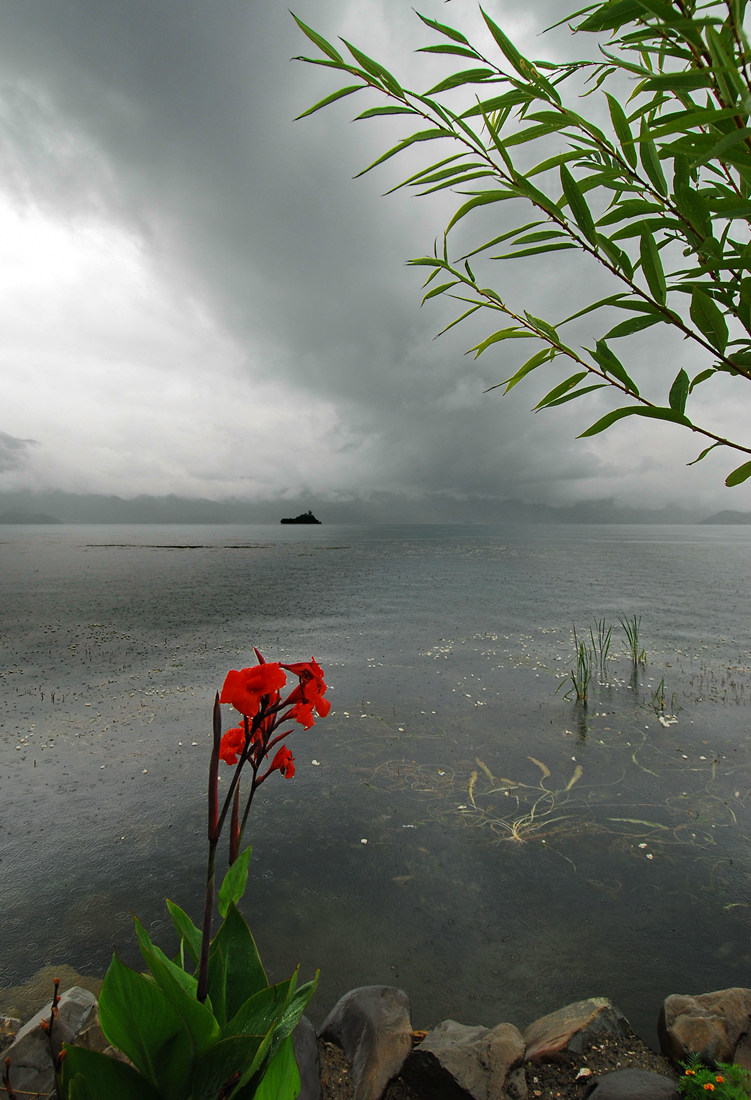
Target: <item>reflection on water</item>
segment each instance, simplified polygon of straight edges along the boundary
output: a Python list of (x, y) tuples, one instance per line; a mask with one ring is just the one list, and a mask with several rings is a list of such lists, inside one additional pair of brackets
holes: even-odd
[[(204, 794), (212, 694), (228, 668), (250, 663), (254, 643), (273, 659), (318, 658), (327, 673), (334, 711), (311, 731), (295, 733), (296, 777), (267, 784), (254, 806), (252, 879), (244, 907), (271, 973), (323, 970), (311, 1016), (320, 1020), (339, 994), (357, 983), (394, 982), (409, 990), (417, 1027), (451, 1016), (469, 1023), (526, 1022), (578, 996), (610, 995), (648, 1040), (663, 996), (749, 983), (749, 922), (748, 533), (737, 528), (413, 529), (105, 528), (4, 531), (0, 540), (0, 750), (3, 906), (0, 915), (0, 986), (16, 985), (46, 962), (65, 962), (86, 973), (103, 974), (113, 948), (135, 963), (131, 910), (170, 948), (163, 897), (168, 895), (197, 915), (205, 850)], [(572, 666), (572, 623), (582, 632), (603, 615), (614, 626), (611, 653), (583, 708), (555, 691)], [(639, 615), (647, 662), (633, 677), (617, 615)]]

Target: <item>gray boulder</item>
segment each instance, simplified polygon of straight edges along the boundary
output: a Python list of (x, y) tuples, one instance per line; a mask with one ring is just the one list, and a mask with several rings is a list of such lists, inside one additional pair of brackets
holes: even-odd
[(568, 1005), (535, 1021), (523, 1032), (527, 1050), (526, 1057), (528, 1061), (537, 1062), (554, 1061), (559, 1059), (564, 1050), (579, 1054), (589, 1042), (597, 1036), (605, 1034), (619, 1038), (628, 1038), (631, 1034), (631, 1029), (625, 1017), (609, 999), (602, 997), (594, 997)]
[(430, 1096), (432, 1100), (526, 1100), (528, 1094), (524, 1068), (525, 1045), (522, 1035), (513, 1025), (504, 1023), (492, 1028), (463, 1025), (452, 1020), (446, 1020), (430, 1032), (420, 1045), (409, 1055), (402, 1074), (420, 1095)]
[(681, 1100), (675, 1084), (670, 1078), (643, 1070), (623, 1069), (603, 1074), (588, 1086), (583, 1096), (592, 1100)]
[(412, 1032), (410, 1002), (406, 993), (398, 988), (387, 986), (365, 986), (350, 991), (339, 1000), (325, 1020), (319, 1033), (322, 1039), (335, 1043), (343, 1050), (351, 1066), (354, 1085), (354, 1100), (380, 1100), (390, 1080), (399, 1073), (412, 1047)]
[[(18, 1096), (50, 1095), (54, 1089), (54, 1072), (49, 1038), (42, 1025), (42, 1021), (48, 1021), (50, 1016), (50, 1005), (41, 1010), (19, 1030), (13, 1043), (3, 1054), (9, 1061), (10, 1084)], [(56, 1057), (59, 1053), (63, 1042), (74, 1043), (81, 1031), (85, 1030), (96, 1018), (96, 996), (82, 987), (73, 987), (61, 995), (52, 1033), (52, 1049)]]
[(751, 1044), (748, 1037), (751, 1032), (751, 989), (735, 987), (695, 996), (671, 995), (663, 1002), (658, 1022), (658, 1032), (662, 1052), (673, 1061), (685, 1060), (692, 1052), (708, 1063), (737, 1061), (747, 1068), (751, 1068)]
[(301, 1089), (296, 1100), (321, 1100), (320, 1059), (315, 1030), (309, 1019), (303, 1015), (292, 1034), (294, 1050), (301, 1082)]

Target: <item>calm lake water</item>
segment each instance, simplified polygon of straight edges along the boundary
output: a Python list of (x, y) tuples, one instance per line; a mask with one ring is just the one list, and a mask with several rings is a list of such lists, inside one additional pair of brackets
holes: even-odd
[[(272, 978), (281, 979), (300, 962), (304, 978), (321, 968), (321, 983), (310, 1014), (319, 1023), (340, 994), (355, 985), (388, 982), (409, 991), (417, 1028), (451, 1017), (466, 1023), (526, 1023), (572, 999), (608, 995), (652, 1044), (657, 1013), (664, 995), (751, 984), (751, 782), (750, 677), (751, 529), (721, 527), (108, 527), (0, 528), (0, 987), (16, 986), (48, 961), (103, 975), (114, 947), (132, 965), (138, 960), (129, 912), (136, 912), (168, 951), (174, 947), (162, 898), (170, 896), (198, 919), (205, 857), (205, 790), (213, 694), (229, 668), (252, 664), (254, 644), (272, 661), (317, 658), (327, 673), (333, 712), (288, 742), (297, 760), (294, 780), (273, 777), (255, 800), (249, 833), (255, 847), (244, 908)], [(603, 617), (613, 629), (611, 647), (584, 709), (560, 686), (573, 663), (572, 625), (582, 641)], [(646, 662), (634, 672), (618, 616), (638, 616)]]

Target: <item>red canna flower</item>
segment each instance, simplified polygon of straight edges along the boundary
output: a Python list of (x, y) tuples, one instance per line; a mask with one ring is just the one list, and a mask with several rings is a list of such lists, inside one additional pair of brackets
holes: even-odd
[(274, 694), (286, 684), (286, 675), (278, 662), (262, 664), (241, 670), (230, 670), (227, 675), (220, 696), (220, 703), (229, 703), (244, 716), (253, 717), (257, 713), (263, 696)]
[(299, 678), (299, 687), (293, 690), (287, 700), (287, 704), (302, 704), (305, 710), (301, 709), (295, 714), (289, 715), (306, 728), (313, 725), (312, 708), (323, 718), (330, 712), (330, 702), (322, 697), (327, 689), (323, 676), (323, 671), (313, 657), (309, 662), (302, 662), (281, 666)]
[(295, 773), (294, 759), (290, 751), (286, 746), (282, 746), (276, 753), (268, 770), (267, 775), (278, 769), (282, 775), (287, 778), (293, 777)]
[(238, 726), (227, 730), (222, 737), (219, 752), (219, 758), (229, 765), (233, 766), (237, 763), (238, 755), (242, 753), (245, 745), (245, 734), (243, 726)]
[(717, 1083), (722, 1083), (726, 1082), (724, 1076), (717, 1074), (719, 1075), (716, 1075), (715, 1079)]

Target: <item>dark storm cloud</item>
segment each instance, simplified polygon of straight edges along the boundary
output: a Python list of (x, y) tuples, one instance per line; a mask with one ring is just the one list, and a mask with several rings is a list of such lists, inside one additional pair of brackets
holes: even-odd
[[(601, 453), (601, 478), (625, 483), (620, 453), (572, 441), (588, 421), (586, 413), (531, 417), (532, 390), (505, 401), (481, 391), (512, 373), (519, 355), (495, 350), (477, 361), (464, 351), (488, 332), (491, 321), (432, 340), (452, 315), (437, 302), (419, 310), (420, 280), (404, 261), (429, 251), (452, 209), (446, 202), (381, 195), (408, 171), (397, 164), (354, 182), (351, 177), (388, 144), (394, 126), (351, 124), (354, 99), (298, 123), (293, 118), (339, 83), (330, 72), (290, 61), (296, 54), (313, 52), (281, 1), (224, 0), (219, 6), (202, 0), (66, 0), (0, 6), (0, 178), (16, 199), (75, 224), (95, 212), (135, 236), (179, 301), (204, 303), (217, 325), (248, 354), (236, 369), (251, 389), (273, 381), (293, 416), (329, 408), (330, 427), (322, 426), (315, 471), (302, 452), (297, 463), (317, 492), (397, 491), (550, 495), (563, 480), (580, 486)], [(297, 14), (332, 39), (341, 33), (426, 87), (412, 50), (430, 39), (405, 0), (298, 0)], [(569, 310), (577, 280), (561, 262), (542, 267), (532, 262), (501, 274), (523, 306), (556, 320)], [(488, 4), (488, 10), (537, 57), (567, 47), (566, 30), (538, 39), (535, 33), (561, 15), (557, 0), (537, 4), (531, 14), (518, 0)], [(480, 26), (476, 5), (428, 0), (420, 10), (443, 21)], [(206, 454), (195, 464), (221, 493), (222, 465)], [(264, 406), (241, 408), (229, 400), (227, 414), (253, 419)], [(302, 444), (284, 426), (287, 455)], [(233, 391), (227, 373), (216, 378), (215, 389)], [(298, 474), (286, 470), (277, 490)]]
[(21, 469), (25, 464), (31, 449), (39, 444), (33, 439), (19, 439), (0, 430), (0, 472)]

